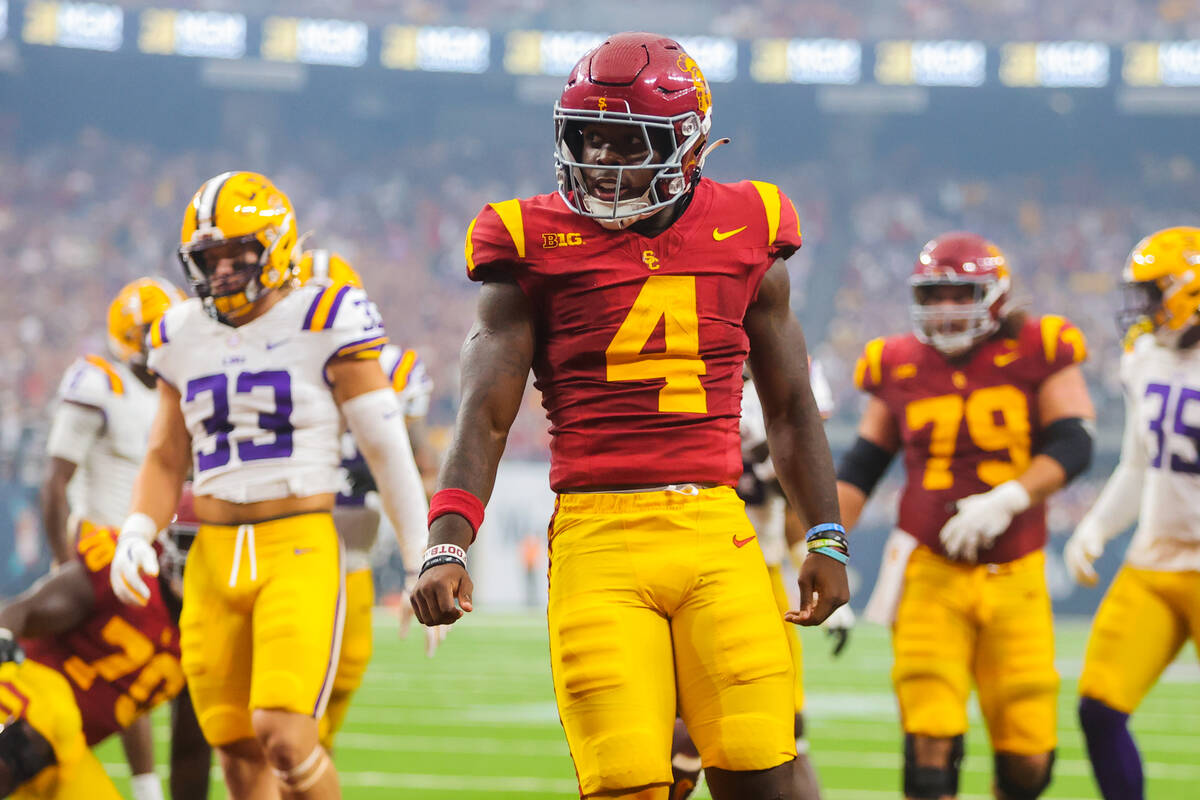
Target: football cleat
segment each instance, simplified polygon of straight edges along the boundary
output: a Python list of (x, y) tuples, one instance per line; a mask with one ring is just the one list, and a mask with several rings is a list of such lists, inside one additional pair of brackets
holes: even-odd
[(107, 318), (108, 344), (113, 355), (127, 364), (144, 365), (146, 358), (146, 335), (150, 326), (159, 319), (169, 306), (186, 298), (183, 292), (166, 281), (148, 277), (135, 280), (123, 287), (109, 306)]
[[(698, 182), (713, 112), (710, 87), (696, 63), (675, 40), (653, 34), (633, 32), (616, 34), (583, 56), (571, 72), (553, 114), (556, 136), (555, 162), (560, 194), (573, 211), (593, 218), (606, 228), (622, 229), (683, 199)], [(588, 190), (584, 171), (597, 169), (594, 164), (583, 162), (584, 129), (590, 124), (625, 127), (645, 145), (645, 158), (638, 163), (608, 166), (606, 172), (614, 172), (612, 198), (602, 197)], [(653, 171), (654, 175), (644, 193), (634, 198), (623, 198), (620, 188), (628, 171)]]
[[(212, 317), (223, 322), (244, 315), (265, 292), (284, 286), (291, 278), (293, 271), (293, 251), (298, 241), (295, 216), (289, 199), (265, 177), (255, 172), (225, 172), (206, 181), (196, 193), (184, 214), (180, 237), (179, 257), (189, 281)], [(220, 275), (220, 264), (232, 262), (232, 271)]]
[(1200, 323), (1196, 313), (1200, 310), (1200, 228), (1182, 226), (1161, 230), (1141, 240), (1131, 252), (1122, 273), (1122, 302), (1118, 317), (1119, 329), (1132, 339), (1131, 333), (1152, 331), (1163, 344), (1171, 344), (1185, 329)]
[[(1002, 252), (990, 241), (974, 233), (952, 232), (940, 236), (928, 242), (921, 251), (909, 282), (913, 295), (910, 314), (916, 337), (948, 356), (961, 355), (997, 331), (1007, 311), (1011, 282), (1006, 260)], [(963, 302), (938, 302), (937, 289), (947, 286), (969, 288), (970, 299)]]

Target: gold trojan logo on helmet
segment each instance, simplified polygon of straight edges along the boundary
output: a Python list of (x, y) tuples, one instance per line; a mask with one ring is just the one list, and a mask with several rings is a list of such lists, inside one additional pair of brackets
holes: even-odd
[(131, 364), (143, 364), (145, 360), (145, 339), (148, 328), (160, 318), (171, 304), (185, 300), (185, 295), (178, 289), (165, 281), (152, 278), (140, 278), (124, 286), (109, 306), (107, 318), (108, 342), (111, 351), (118, 359)]
[(291, 276), (293, 250), (297, 242), (297, 226), (291, 202), (270, 180), (259, 174), (245, 171), (224, 173), (207, 180), (195, 194), (183, 217), (179, 255), (186, 274), (211, 315), (219, 319), (235, 318), (243, 314), (267, 291), (284, 286)]
[(1119, 321), (1123, 331), (1139, 328), (1153, 331), (1168, 338), (1200, 322), (1197, 313), (1200, 309), (1200, 228), (1183, 226), (1161, 230), (1145, 238), (1134, 247), (1123, 271), (1123, 300)]
[(303, 252), (295, 271), (295, 280), (300, 285), (310, 284), (325, 286), (344, 284), (362, 288), (363, 284), (361, 278), (351, 265), (336, 253), (323, 249), (316, 249)]

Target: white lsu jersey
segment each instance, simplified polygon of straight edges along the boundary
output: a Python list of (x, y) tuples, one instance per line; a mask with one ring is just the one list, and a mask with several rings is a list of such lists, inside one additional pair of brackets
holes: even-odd
[(1200, 571), (1200, 347), (1181, 350), (1160, 345), (1152, 335), (1142, 335), (1121, 360), (1121, 377), (1126, 393), (1126, 420), (1121, 462), (1139, 468), (1143, 477), (1139, 520), (1125, 559), (1134, 567), (1170, 571)]
[(343, 485), (339, 436), (344, 426), (325, 371), (330, 359), (342, 356), (376, 357), (387, 339), (377, 309), (361, 289), (344, 284), (328, 287), (311, 285), (292, 290), (261, 316), (237, 328), (217, 322), (207, 314), (198, 298), (171, 307), (151, 331), (149, 367), (181, 393), (181, 408), (191, 439), (193, 455), (193, 492), (239, 504), (341, 491)]
[(103, 526), (120, 525), (128, 513), (134, 483), (147, 449), (150, 428), (158, 405), (157, 391), (144, 385), (124, 363), (89, 354), (75, 361), (66, 371), (59, 389), (59, 404), (55, 412), (47, 442), (47, 454), (77, 464), (77, 469), (67, 488), (72, 518)]

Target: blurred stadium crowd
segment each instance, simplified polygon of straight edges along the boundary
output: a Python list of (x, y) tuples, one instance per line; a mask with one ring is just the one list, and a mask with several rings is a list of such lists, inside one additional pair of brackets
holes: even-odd
[[(360, 19), (368, 22), (404, 20), (419, 25), (468, 25), (500, 30), (530, 27), (566, 30), (607, 30), (613, 17), (633, 9), (649, 30), (668, 30), (681, 35), (772, 36), (785, 29), (791, 36), (860, 38), (976, 38), (984, 41), (1078, 39), (1109, 41), (1142, 38), (1180, 39), (1200, 37), (1200, 7), (1195, 0), (1119, 0), (1107, 4), (1086, 0), (1061, 0), (1051, 3), (1032, 0), (844, 0), (798, 3), (787, 0), (719, 0), (704, 4), (705, 13), (696, 14), (694, 5), (686, 0), (665, 0), (649, 5), (631, 0), (612, 0), (603, 4), (566, 3), (541, 0), (301, 0), (285, 3), (274, 0), (186, 0), (173, 6), (193, 9)], [(151, 0), (125, 0), (119, 4), (131, 8), (157, 5)]]

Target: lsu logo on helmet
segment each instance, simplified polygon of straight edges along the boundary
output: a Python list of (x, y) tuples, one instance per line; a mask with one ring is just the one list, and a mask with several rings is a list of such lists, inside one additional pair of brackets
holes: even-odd
[(1122, 302), (1117, 324), (1127, 337), (1136, 331), (1152, 330), (1161, 340), (1172, 340), (1186, 329), (1200, 323), (1200, 229), (1196, 227), (1182, 226), (1157, 231), (1141, 240), (1132, 250), (1122, 272)]
[(154, 278), (145, 277), (134, 280), (122, 288), (110, 304), (107, 317), (108, 345), (114, 356), (129, 364), (144, 364), (146, 355), (145, 346), (147, 331), (171, 305), (186, 299), (182, 291), (165, 281)]
[[(206, 181), (195, 194), (184, 214), (181, 229), (179, 255), (185, 274), (210, 314), (221, 322), (244, 315), (260, 297), (270, 290), (281, 287), (291, 278), (293, 251), (297, 243), (297, 225), (290, 199), (264, 176), (253, 172), (225, 172)], [(222, 263), (232, 264), (232, 271), (220, 274)]]

